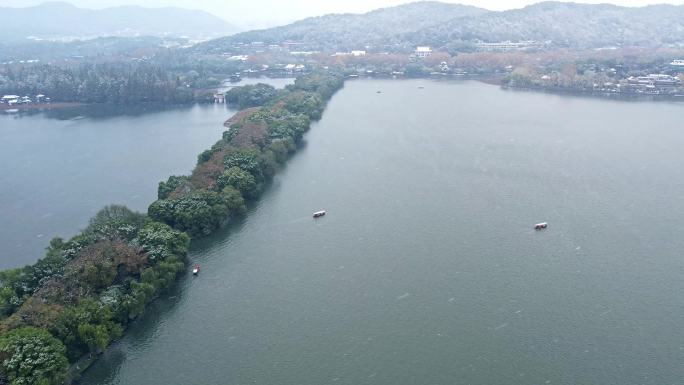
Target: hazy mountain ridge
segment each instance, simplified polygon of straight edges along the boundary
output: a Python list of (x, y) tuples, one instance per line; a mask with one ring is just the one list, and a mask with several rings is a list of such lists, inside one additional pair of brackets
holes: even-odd
[(288, 25), (268, 29), (243, 32), (230, 37), (219, 39), (200, 46), (200, 50), (220, 50), (224, 47), (239, 42), (247, 43), (255, 41), (275, 44), (289, 40), (307, 43), (308, 47), (323, 49), (327, 47), (336, 47), (336, 49), (359, 49), (366, 45), (391, 44), (401, 42), (393, 38), (458, 18), (483, 14), (490, 11), (472, 6), (426, 1), (379, 9), (363, 14), (336, 14), (307, 18)]
[(5, 38), (17, 40), (31, 36), (42, 38), (118, 36), (172, 36), (177, 37), (183, 35), (194, 37), (207, 36), (220, 36), (236, 32), (236, 28), (224, 20), (204, 11), (168, 7), (164, 8), (146, 8), (138, 6), (122, 6), (96, 10), (79, 8), (65, 2), (49, 2), (34, 7), (14, 8), (4, 7), (0, 8), (0, 23), (6, 31), (14, 32)]
[(167, 38), (147, 36), (139, 37), (105, 37), (67, 42), (39, 41), (24, 41), (16, 44), (0, 42), (0, 62), (4, 62), (28, 60), (38, 60), (45, 62), (68, 59), (86, 59), (100, 61), (110, 60), (115, 58), (122, 59), (143, 58), (150, 57), (159, 52), (172, 48), (184, 46), (189, 44), (187, 39), (177, 38)]
[(492, 12), (473, 18), (459, 18), (441, 25), (428, 27), (412, 35), (403, 35), (404, 38), (415, 43), (429, 43), (436, 46), (444, 46), (455, 40), (495, 42), (502, 41), (519, 41), (532, 40), (541, 42), (546, 41), (557, 47), (582, 48), (596, 48), (610, 46), (636, 46), (655, 47), (672, 44), (684, 44), (684, 6), (658, 5), (634, 8), (603, 4), (598, 5), (554, 2), (543, 2), (520, 9), (501, 12)]
[(270, 44), (276, 44), (289, 40), (304, 43), (301, 48), (328, 51), (336, 51), (362, 48), (367, 45), (380, 49), (390, 47), (396, 50), (406, 50), (417, 45), (429, 45), (439, 48), (450, 48), (463, 43), (535, 40), (556, 48), (561, 47), (581, 49), (620, 46), (660, 47), (671, 45), (684, 45), (684, 6), (658, 5), (636, 8), (604, 4), (588, 4), (553, 2), (542, 2), (519, 9), (499, 12), (468, 6), (429, 1), (413, 3), (379, 10), (363, 14), (351, 14), (331, 15), (305, 19), (285, 26), (241, 33), (202, 44), (195, 48), (200, 51), (211, 52), (229, 51), (234, 44), (258, 41)]

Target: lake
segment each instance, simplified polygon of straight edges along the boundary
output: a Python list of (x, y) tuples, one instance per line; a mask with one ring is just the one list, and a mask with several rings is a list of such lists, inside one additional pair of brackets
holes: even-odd
[[(156, 199), (158, 182), (172, 175), (188, 174), (195, 165), (198, 154), (215, 143), (225, 129), (222, 124), (237, 111), (225, 105), (197, 105), (190, 107), (161, 107), (130, 106), (125, 107), (91, 106), (38, 113), (15, 115), (0, 112), (0, 214), (0, 270), (33, 263), (44, 254), (44, 250), (53, 236), (68, 238), (87, 226), (88, 220), (104, 206), (110, 204), (123, 204), (134, 210), (145, 212), (150, 203)], [(234, 85), (262, 82), (279, 87), (291, 83), (293, 79), (248, 78)]]
[[(210, 237), (193, 243), (191, 260), (203, 266), (199, 277), (184, 276), (174, 290), (152, 307), (83, 377), (83, 385), (377, 384), (382, 385), (527, 384), (680, 384), (684, 374), (684, 237), (680, 236), (684, 223), (684, 133), (681, 126), (684, 104), (627, 102), (509, 91), (478, 82), (363, 80), (349, 82), (333, 97), (321, 121), (314, 124), (303, 145), (244, 220), (238, 221)], [(151, 200), (158, 177), (150, 175), (150, 180), (113, 195), (110, 200)], [(124, 156), (93, 150), (89, 161), (44, 166), (80, 174), (80, 164)], [(130, 171), (162, 161), (151, 155), (135, 159)], [(149, 122), (143, 119), (126, 122), (132, 135)], [(103, 165), (95, 182), (108, 181), (113, 170)], [(52, 139), (37, 134), (36, 148), (44, 149)], [(549, 229), (534, 232), (533, 224), (547, 220)], [(323, 208), (329, 213), (316, 221), (310, 215)], [(193, 162), (185, 163), (169, 173), (191, 168)], [(178, 141), (164, 149), (175, 153)], [(28, 148), (15, 156), (30, 156)]]

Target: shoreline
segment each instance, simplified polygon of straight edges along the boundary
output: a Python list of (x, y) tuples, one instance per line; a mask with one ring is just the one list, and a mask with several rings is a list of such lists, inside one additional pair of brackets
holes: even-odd
[(531, 92), (555, 95), (559, 95), (597, 98), (609, 100), (636, 101), (663, 102), (684, 102), (684, 94), (648, 94), (629, 92), (607, 92), (560, 88), (534, 87), (523, 87), (509, 86), (504, 84), (500, 84), (501, 89), (508, 91)]
[(345, 80), (374, 79), (405, 80), (417, 79), (440, 80), (472, 80), (499, 87), (503, 90), (509, 91), (521, 91), (541, 93), (553, 95), (560, 95), (596, 98), (611, 100), (661, 102), (684, 102), (684, 94), (647, 94), (631, 92), (606, 92), (587, 90), (560, 88), (536, 87), (520, 87), (507, 85), (504, 81), (506, 75), (502, 74), (445, 74), (441, 76), (428, 75), (417, 77), (409, 77), (383, 76), (379, 75), (352, 77)]
[(85, 103), (75, 102), (54, 102), (56, 103), (34, 104), (11, 105), (0, 104), (0, 111), (9, 111), (14, 110), (21, 111), (44, 110), (48, 110), (70, 108), (83, 106), (87, 105)]
[[(267, 149), (255, 150), (254, 145), (258, 142), (268, 137), (267, 130), (269, 124), (264, 121), (251, 123), (250, 119), (264, 109), (274, 111), (281, 111), (285, 110), (281, 100), (281, 105), (267, 107), (263, 104), (258, 106), (244, 108), (233, 114), (230, 118), (223, 122), (223, 126), (227, 129), (220, 140), (208, 151), (216, 151), (217, 145), (227, 141), (227, 146), (235, 146), (235, 151), (258, 151), (264, 154)], [(243, 216), (245, 212), (229, 212), (226, 217), (222, 218), (217, 226), (199, 234), (195, 234), (191, 229), (179, 227), (177, 223), (169, 223), (161, 218), (155, 218), (155, 215), (150, 213), (153, 206), (160, 201), (182, 199), (182, 197), (169, 197), (161, 198), (151, 204), (147, 214), (152, 220), (167, 224), (176, 230), (190, 235), (190, 246), (194, 239), (200, 239), (212, 234), (226, 225), (235, 215)], [(118, 340), (113, 340), (107, 347), (96, 353), (85, 354), (68, 367), (66, 384), (79, 384), (82, 375)], [(296, 146), (285, 151), (270, 177), (263, 176), (262, 186), (267, 185), (275, 174), (289, 159), (298, 150)], [(314, 110), (301, 113), (310, 117), (308, 121), (297, 123), (304, 124), (302, 131), (292, 137), (293, 144), (298, 143), (311, 126), (311, 121), (321, 117)], [(259, 190), (251, 196), (243, 191), (235, 190), (239, 194), (244, 196), (243, 204), (258, 201), (263, 190)], [(324, 95), (320, 113), (325, 109), (330, 98), (345, 85), (342, 78), (340, 85), (334, 88), (329, 95)], [(223, 164), (224, 157), (223, 150), (219, 150), (203, 163), (209, 164), (219, 154)], [(124, 326), (122, 337), (125, 335), (132, 322), (145, 315), (144, 310), (140, 315)], [(174, 280), (164, 291), (166, 292), (177, 284), (182, 275), (178, 274)], [(191, 178), (197, 174), (203, 164), (201, 161), (187, 178)], [(192, 265), (186, 254), (184, 259), (185, 271)], [(146, 306), (158, 299), (164, 293), (160, 291), (155, 297), (150, 299)], [(177, 186), (175, 190), (183, 190), (184, 186)], [(306, 92), (313, 94), (319, 91), (315, 90)], [(328, 74), (329, 78), (335, 75)], [(307, 74), (305, 78), (313, 75)], [(290, 138), (290, 133), (285, 137)]]

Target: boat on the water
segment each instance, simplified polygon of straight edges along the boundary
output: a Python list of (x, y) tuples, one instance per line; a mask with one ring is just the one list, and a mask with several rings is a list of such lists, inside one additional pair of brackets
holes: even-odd
[(323, 211), (320, 211), (313, 213), (313, 218), (318, 218), (323, 216), (326, 215), (326, 211), (325, 210), (321, 210)]
[(195, 265), (193, 268), (192, 273), (194, 275), (198, 275), (199, 271), (200, 271), (200, 267), (199, 265)]
[(534, 229), (537, 230), (542, 230), (547, 228), (548, 227), (548, 223), (547, 222), (543, 222), (541, 223), (535, 224)]

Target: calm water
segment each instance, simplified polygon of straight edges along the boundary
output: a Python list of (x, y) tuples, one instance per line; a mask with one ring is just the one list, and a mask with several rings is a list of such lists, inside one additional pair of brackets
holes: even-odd
[(124, 204), (135, 210), (146, 211), (147, 207), (156, 197), (157, 183), (170, 175), (188, 173), (194, 165), (197, 154), (215, 142), (223, 130), (222, 122), (233, 113), (224, 106), (209, 105), (132, 115), (118, 115), (119, 111), (97, 111), (96, 117), (78, 116), (76, 120), (66, 118), (74, 115), (72, 110), (18, 117), (0, 114), (0, 209), (0, 269), (32, 263), (43, 255), (43, 251), (53, 236), (70, 237), (86, 226), (89, 218), (105, 205), (113, 203)]
[[(150, 203), (156, 199), (158, 182), (170, 176), (189, 173), (195, 165), (198, 154), (216, 142), (224, 130), (222, 123), (236, 111), (224, 105), (199, 105), (185, 108), (168, 108), (92, 106), (26, 115), (10, 115), (0, 111), (0, 236), (0, 270), (32, 263), (44, 255), (44, 250), (53, 236), (70, 237), (86, 226), (89, 218), (105, 205), (114, 203), (126, 205), (132, 209), (145, 212)], [(264, 82), (279, 87), (291, 83), (293, 79), (248, 78), (236, 85)]]
[[(195, 243), (192, 258), (204, 267), (199, 278), (185, 277), (169, 297), (159, 302), (86, 375), (82, 384), (208, 385), (435, 384), (592, 384), (681, 384), (684, 377), (684, 238), (681, 234), (684, 223), (684, 134), (682, 127), (683, 104), (620, 102), (505, 91), (480, 83), (363, 80), (347, 83), (306, 138), (306, 146), (295, 156), (247, 218), (211, 238)], [(543, 220), (550, 223), (548, 231), (536, 232), (530, 226)], [(313, 221), (311, 212), (328, 209), (327, 217)]]

